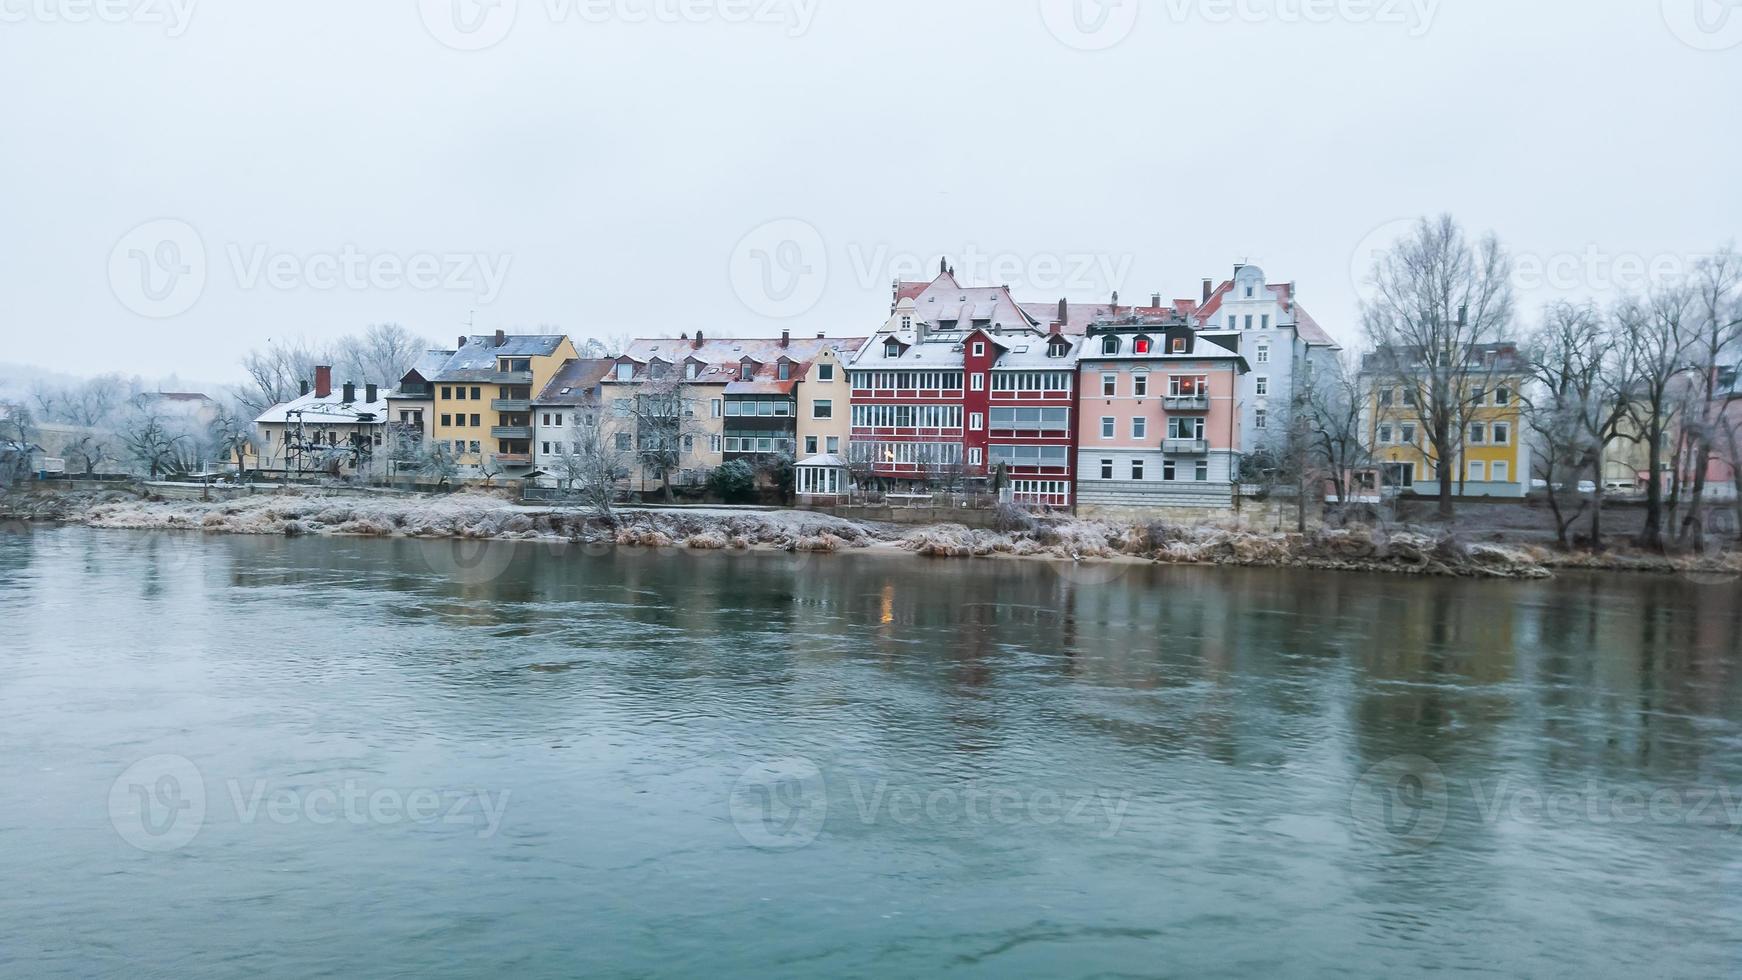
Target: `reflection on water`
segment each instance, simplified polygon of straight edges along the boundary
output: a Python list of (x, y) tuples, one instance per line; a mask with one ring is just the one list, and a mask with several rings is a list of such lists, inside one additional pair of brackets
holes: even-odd
[[(1144, 567), (1082, 575), (1070, 565), (877, 557), (655, 552), (504, 542), (460, 555), (450, 542), (251, 538), (19, 529), (1, 536), (0, 776), (15, 798), (0, 814), (2, 973), (77, 976), (129, 972), (140, 963), (175, 973), (648, 974), (788, 975), (965, 972), (991, 975), (1409, 973), (1431, 968), (1515, 974), (1710, 975), (1736, 971), (1742, 942), (1742, 703), (1738, 589), (1667, 578), (1573, 575), (1542, 583), (1437, 581), (1303, 572)], [(184, 758), (198, 776), (117, 779), (143, 760)], [(454, 818), (408, 816), (423, 791)], [(190, 839), (151, 834), (156, 813)]]

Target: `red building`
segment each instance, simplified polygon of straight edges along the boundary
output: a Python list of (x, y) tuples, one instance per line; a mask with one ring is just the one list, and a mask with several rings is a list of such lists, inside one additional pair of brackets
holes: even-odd
[(891, 317), (847, 365), (852, 387), (852, 424), (849, 462), (860, 478), (876, 478), (905, 489), (939, 486), (984, 486), (1001, 466), (1017, 501), (1070, 507), (1074, 500), (1075, 430), (1075, 361), (1080, 338), (1064, 335), (1057, 321), (1044, 326), (1014, 301), (1006, 287), (963, 287), (946, 271), (930, 284), (899, 284)]

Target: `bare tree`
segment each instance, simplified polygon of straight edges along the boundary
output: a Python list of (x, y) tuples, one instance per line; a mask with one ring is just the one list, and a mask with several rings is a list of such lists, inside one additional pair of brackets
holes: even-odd
[(613, 507), (618, 495), (618, 482), (627, 472), (629, 456), (616, 448), (615, 434), (598, 425), (582, 426), (579, 439), (557, 461), (558, 472), (565, 489), (576, 495), (599, 517), (607, 521), (613, 520)]
[(458, 464), (446, 442), (432, 440), (418, 457), (417, 464), (420, 475), (433, 481), (436, 488), (449, 487), (458, 475)]
[(662, 485), (665, 499), (669, 502), (673, 499), (672, 475), (681, 469), (686, 444), (705, 434), (696, 415), (697, 397), (693, 385), (685, 380), (677, 366), (656, 360), (648, 365), (648, 377), (638, 385), (634, 395), (620, 404), (627, 404), (632, 421), (636, 459), (646, 471), (656, 474)]
[(1421, 220), (1413, 232), (1377, 258), (1371, 277), (1372, 297), (1361, 302), (1364, 329), (1376, 352), (1372, 361), (1377, 379), (1413, 395), (1409, 408), (1421, 423), (1437, 473), (1439, 517), (1453, 517), (1452, 483), (1462, 445), (1462, 431), (1471, 409), (1499, 366), (1488, 347), (1502, 340), (1512, 324), (1513, 306), (1509, 259), (1492, 233), (1472, 244), (1451, 215)]
[(1648, 474), (1646, 519), (1637, 543), (1644, 547), (1662, 550), (1666, 503), (1662, 477), (1665, 470), (1664, 455), (1681, 407), (1677, 394), (1678, 381), (1687, 366), (1686, 353), (1694, 306), (1693, 291), (1684, 283), (1657, 287), (1646, 300), (1628, 299), (1618, 305), (1615, 316), (1630, 368), (1632, 389), (1628, 407), (1639, 438), (1647, 444)]
[(234, 398), (253, 413), (258, 414), (275, 405), (288, 401), (297, 396), (300, 382), (311, 379), (317, 364), (332, 364), (332, 351), (312, 346), (301, 339), (293, 341), (270, 341), (265, 349), (250, 351), (241, 362), (249, 380), (234, 390)]
[(171, 473), (186, 471), (185, 436), (174, 432), (164, 418), (154, 412), (138, 411), (127, 421), (122, 434), (123, 443), (131, 459), (152, 479)]
[(579, 343), (577, 350), (580, 357), (594, 359), (613, 358), (624, 354), (634, 341), (628, 334), (615, 333), (586, 338)]
[(0, 442), (28, 443), (35, 437), (35, 422), (33, 413), (28, 405), (20, 401), (0, 401)]
[(212, 420), (208, 427), (210, 440), (219, 459), (234, 459), (237, 469), (238, 482), (245, 482), (247, 478), (247, 455), (252, 446), (252, 425), (231, 409), (223, 408)]
[[(1578, 478), (1589, 469), (1599, 484), (1603, 420), (1618, 414), (1603, 385), (1608, 337), (1602, 318), (1593, 307), (1560, 302), (1546, 309), (1543, 322), (1526, 342), (1526, 358), (1531, 384), (1524, 393), (1527, 423), (1537, 447), (1534, 457), (1535, 474), (1546, 483), (1549, 504), (1554, 516), (1558, 544), (1569, 548), (1568, 528), (1582, 516), (1588, 504), (1577, 491)], [(1578, 506), (1571, 514), (1565, 511), (1569, 493)]]
[(426, 340), (397, 323), (370, 324), (361, 334), (344, 337), (336, 346), (336, 365), (341, 378), (359, 383), (375, 382), (385, 387), (391, 387), (410, 371), (429, 345)]
[(68, 441), (61, 453), (69, 464), (77, 466), (87, 478), (93, 477), (103, 463), (116, 460), (116, 456), (113, 448), (106, 438), (96, 434), (87, 434)]
[[(1738, 292), (1742, 290), (1742, 261), (1729, 246), (1700, 262), (1692, 279), (1694, 320), (1687, 335), (1687, 399), (1681, 429), (1685, 453), (1692, 458), (1692, 485), (1688, 509), (1677, 535), (1678, 542), (1702, 549), (1704, 542), (1704, 510), (1707, 474), (1711, 466), (1726, 402), (1720, 396), (1719, 373), (1737, 353), (1738, 341), (1742, 339), (1742, 318), (1738, 318)], [(1676, 470), (1678, 481), (1685, 469), (1678, 464)]]
[(1371, 466), (1372, 458), (1363, 429), (1365, 395), (1356, 366), (1344, 358), (1338, 358), (1330, 369), (1317, 372), (1302, 392), (1302, 414), (1305, 420), (1309, 445), (1317, 463), (1331, 482), (1340, 506), (1346, 507), (1350, 503), (1355, 475)]

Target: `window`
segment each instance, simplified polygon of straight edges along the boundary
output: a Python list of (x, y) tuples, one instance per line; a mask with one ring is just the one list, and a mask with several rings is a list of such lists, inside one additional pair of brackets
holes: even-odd
[(1186, 353), (1186, 340), (1182, 337), (1177, 337), (1172, 340), (1171, 348), (1173, 353)]
[(1491, 465), (1491, 480), (1498, 483), (1508, 482), (1509, 476), (1509, 465), (1507, 461), (1494, 461)]
[(835, 366), (831, 363), (824, 363), (817, 365), (818, 374), (817, 379), (820, 382), (833, 382)]
[(814, 436), (806, 436), (804, 440), (805, 450), (806, 456), (815, 456), (818, 452), (818, 437)]
[(1141, 374), (1135, 374), (1133, 377), (1133, 383), (1134, 395), (1139, 398), (1146, 397), (1147, 393), (1147, 375)]
[(840, 437), (836, 436), (827, 436), (825, 442), (826, 452), (833, 454), (839, 452), (840, 446)]
[(1378, 428), (1377, 442), (1380, 444), (1391, 444), (1393, 440), (1393, 426), (1389, 424), (1381, 424)]
[(1114, 438), (1116, 425), (1116, 420), (1112, 417), (1101, 417), (1101, 438), (1106, 439)]
[(739, 380), (747, 382), (753, 380), (755, 369), (755, 365), (749, 362), (741, 363), (739, 374)]
[(1117, 375), (1113, 374), (1102, 374), (1102, 386), (1103, 396), (1108, 397), (1112, 397), (1116, 395), (1117, 385)]
[(619, 363), (615, 370), (615, 374), (616, 380), (623, 382), (632, 381), (634, 373), (634, 365), (631, 363)]
[(1227, 329), (1232, 330), (1237, 329), (1237, 319), (1235, 315), (1230, 314), (1227, 318)]
[(1469, 427), (1469, 443), (1477, 445), (1486, 444), (1487, 440), (1487, 428), (1485, 423), (1471, 423)]
[(1205, 419), (1201, 417), (1185, 417), (1173, 416), (1168, 419), (1168, 426), (1167, 439), (1200, 440), (1204, 438)]
[(1100, 467), (1101, 479), (1106, 480), (1113, 480), (1113, 474), (1114, 460), (1104, 458), (1100, 460)]
[(912, 328), (912, 317), (909, 315), (904, 315), (901, 319), (901, 329), (908, 330)]
[[(899, 358), (901, 351), (901, 347), (898, 341), (891, 339), (884, 344), (884, 358)], [(904, 318), (904, 326), (907, 324)]]
[(980, 431), (983, 429), (984, 419), (983, 414), (975, 412), (969, 414), (969, 429), (972, 431)]
[(813, 402), (813, 411), (812, 418), (816, 420), (828, 420), (833, 418), (832, 409), (832, 400), (828, 399), (818, 399)]
[(621, 432), (616, 434), (615, 439), (616, 448), (620, 451), (629, 451), (632, 447), (630, 434)]
[(982, 373), (975, 373), (971, 375), (971, 390), (978, 391), (984, 390), (986, 376)]
[(686, 361), (684, 374), (686, 379), (694, 379), (698, 377), (699, 371), (699, 365), (694, 361)]
[(1198, 460), (1195, 465), (1195, 472), (1194, 477), (1197, 482), (1206, 482), (1209, 477), (1209, 469), (1207, 460)]
[(472, 414), (470, 417), (470, 425), (473, 427), (477, 427), (481, 425), (480, 418), (481, 418), (479, 414)]
[(466, 421), (467, 417), (462, 414), (454, 415), (454, 425), (457, 427), (465, 427), (467, 423)]
[(1144, 461), (1141, 459), (1132, 459), (1130, 466), (1131, 479), (1134, 481), (1140, 481), (1144, 479)]
[(1394, 403), (1394, 389), (1386, 388), (1379, 391), (1379, 405), (1382, 407), (1391, 407)]
[(1404, 444), (1414, 445), (1416, 441), (1416, 427), (1414, 423), (1406, 423), (1401, 426), (1400, 442)]
[(1265, 409), (1256, 409), (1254, 416), (1254, 426), (1258, 429), (1267, 429), (1268, 419), (1268, 411)]
[(1142, 439), (1146, 438), (1147, 432), (1147, 419), (1142, 416), (1136, 416), (1131, 419), (1132, 438), (1137, 439)]
[(480, 445), (479, 441), (473, 440), (468, 443), (469, 452), (474, 455), (478, 454), (480, 451)]
[(693, 453), (694, 449), (694, 437), (689, 435), (685, 435), (682, 441), (682, 453)]
[(551, 454), (551, 443), (547, 441), (545, 442), (541, 442), (541, 452), (546, 455)]
[(1252, 298), (1254, 294), (1254, 287), (1250, 285), (1244, 286), (1244, 294), (1245, 298)]
[(1152, 342), (1150, 338), (1143, 336), (1139, 336), (1134, 342), (1134, 353), (1141, 355), (1151, 354), (1152, 349)]
[(1268, 344), (1259, 344), (1256, 349), (1256, 353), (1255, 362), (1261, 364), (1267, 364), (1270, 360), (1270, 348)]
[(1254, 316), (1249, 314), (1244, 316), (1244, 327), (1247, 331), (1253, 329)]
[(1255, 393), (1259, 396), (1267, 396), (1269, 392), (1269, 381), (1268, 376), (1259, 376), (1255, 378)]
[(1496, 388), (1494, 392), (1494, 404), (1498, 406), (1504, 406), (1509, 405), (1511, 394), (1509, 388), (1502, 386)]
[(454, 453), (458, 455), (464, 454), (466, 450), (466, 443), (462, 440), (455, 440), (453, 444)]
[(789, 380), (791, 372), (791, 366), (790, 362), (783, 360), (777, 365), (777, 378), (782, 381)]
[(1119, 351), (1119, 341), (1117, 337), (1109, 335), (1103, 338), (1101, 349), (1103, 355), (1116, 355)]
[(981, 466), (983, 461), (982, 450), (978, 447), (971, 447), (968, 451), (968, 461), (971, 466)]
[(1162, 467), (1162, 479), (1165, 481), (1175, 481), (1177, 478), (1177, 469), (1175, 461), (1171, 459), (1164, 459)]
[(456, 400), (466, 400), (467, 396), (465, 387), (456, 387), (454, 390)]
[(977, 340), (973, 345), (973, 356), (978, 358), (985, 355), (985, 343)]
[(1480, 482), (1485, 481), (1486, 474), (1484, 461), (1478, 460), (1470, 460), (1468, 466), (1468, 479), (1471, 481)]
[(1070, 410), (1063, 407), (1007, 407), (995, 406), (990, 409), (989, 423), (992, 430), (1041, 430), (1063, 433), (1069, 430)]
[(451, 415), (447, 414), (442, 414), (440, 417), (440, 423), (442, 427), (447, 427), (451, 425)]
[(1041, 372), (1014, 372), (1000, 371), (992, 375), (992, 391), (1054, 391), (1065, 392), (1070, 390), (1071, 373), (1059, 371)]
[(1492, 424), (1491, 431), (1493, 445), (1505, 445), (1509, 444), (1510, 432), (1510, 427), (1508, 423), (1503, 423), (1497, 422)]
[(1176, 376), (1169, 376), (1169, 397), (1204, 397), (1208, 395), (1207, 376)]
[(450, 386), (443, 386), (441, 389), (441, 397), (444, 399), (450, 399), (452, 396), (452, 390)]
[(715, 398), (710, 400), (710, 413), (711, 417), (716, 418), (722, 417), (722, 399)]
[(1261, 316), (1261, 328), (1267, 330), (1270, 326), (1270, 322), (1271, 318), (1269, 314), (1265, 314)]
[(722, 451), (722, 436), (718, 435), (710, 435), (710, 451), (714, 453), (718, 453)]
[(470, 387), (470, 400), (481, 400), (481, 388), (476, 386)]

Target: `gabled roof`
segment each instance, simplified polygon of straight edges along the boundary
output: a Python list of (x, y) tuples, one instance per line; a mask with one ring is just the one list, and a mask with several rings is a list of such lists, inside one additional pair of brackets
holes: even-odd
[[(1294, 297), (1292, 283), (1265, 283), (1274, 300), (1286, 310), (1292, 309), (1295, 329), (1301, 340), (1311, 346), (1320, 346), (1340, 349), (1340, 345), (1329, 335)], [(1234, 288), (1234, 281), (1230, 279), (1222, 282), (1196, 311), (1195, 315), (1200, 325), (1208, 327), (1214, 325), (1210, 322), (1219, 315), (1224, 300), (1230, 297)]]
[(575, 358), (564, 361), (547, 385), (533, 400), (536, 404), (559, 405), (578, 405), (598, 402), (600, 380), (615, 366), (615, 359), (606, 358), (594, 359)]
[(497, 372), (497, 359), (503, 357), (524, 357), (551, 356), (567, 341), (566, 335), (552, 335), (505, 335), (503, 344), (498, 346), (494, 336), (473, 336), (447, 360), (433, 381), (484, 381)]
[[(693, 380), (699, 383), (723, 384), (737, 380), (741, 366), (745, 360), (756, 362), (758, 375), (774, 376), (781, 357), (804, 366), (826, 350), (843, 357), (857, 350), (867, 338), (790, 337), (783, 343), (780, 338), (753, 338), (719, 337), (699, 340), (681, 337), (636, 340), (630, 344), (625, 356), (639, 363), (645, 363), (657, 357), (671, 363), (681, 364), (688, 359), (706, 365)], [(801, 378), (805, 371), (795, 368), (791, 373), (793, 378)]]
[(399, 390), (409, 380), (420, 379), (426, 383), (432, 381), (456, 352), (451, 349), (431, 349), (425, 351), (401, 379), (392, 391), (388, 392), (388, 397), (400, 397)]
[[(343, 402), (343, 388), (335, 388), (325, 397), (318, 396), (313, 392), (269, 408), (254, 420), (256, 424), (281, 424), (290, 421), (299, 421), (307, 425), (356, 424), (384, 424), (388, 418), (387, 395), (378, 389), (376, 400), (372, 402), (357, 398), (351, 402)], [(358, 387), (354, 394), (361, 395), (366, 392), (366, 388)]]

